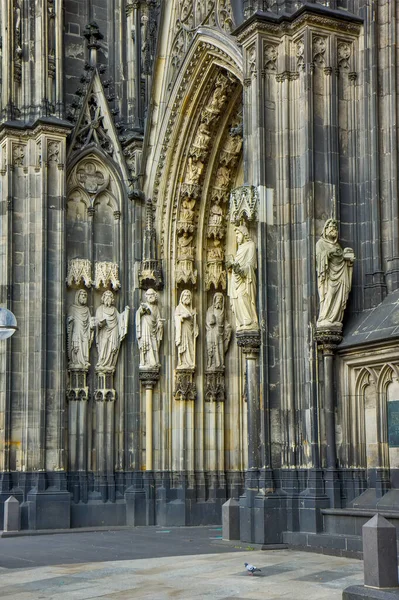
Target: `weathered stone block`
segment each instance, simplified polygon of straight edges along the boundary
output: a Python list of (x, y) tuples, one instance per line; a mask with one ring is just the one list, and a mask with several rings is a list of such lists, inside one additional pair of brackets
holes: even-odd
[(239, 511), (240, 509), (238, 501), (232, 498), (225, 502), (222, 506), (222, 535), (223, 539), (230, 540), (240, 540), (240, 524)]
[(18, 500), (14, 496), (10, 496), (5, 502), (4, 507), (4, 531), (19, 531), (21, 527), (21, 523), (20, 506)]
[(383, 517), (378, 513), (362, 527), (364, 568), (364, 585), (376, 588), (381, 588), (398, 587), (397, 549), (396, 544), (396, 528)]

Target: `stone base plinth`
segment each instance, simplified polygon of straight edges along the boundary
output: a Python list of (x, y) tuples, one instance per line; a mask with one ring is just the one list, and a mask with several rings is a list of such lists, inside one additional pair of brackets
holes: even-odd
[(399, 600), (399, 588), (390, 588), (380, 589), (372, 588), (364, 586), (350, 586), (344, 590), (342, 596), (342, 600)]

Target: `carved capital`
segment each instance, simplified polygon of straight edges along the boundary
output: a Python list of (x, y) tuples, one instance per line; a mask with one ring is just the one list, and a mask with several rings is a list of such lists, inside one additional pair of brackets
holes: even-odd
[(260, 351), (261, 342), (260, 331), (256, 330), (251, 331), (236, 331), (237, 344), (242, 350), (244, 354), (249, 354), (258, 355)]
[(192, 401), (196, 399), (197, 392), (195, 383), (194, 378), (194, 369), (180, 369), (175, 371), (175, 384), (174, 399), (181, 401)]
[(144, 388), (149, 389), (153, 389), (160, 377), (159, 369), (149, 369), (139, 368), (139, 378), (141, 383)]
[(329, 330), (327, 329), (316, 329), (315, 339), (317, 343), (321, 348), (323, 352), (328, 354), (334, 352), (337, 346), (343, 339), (341, 334), (342, 326), (340, 331), (339, 328)]
[(205, 401), (210, 402), (221, 402), (225, 401), (225, 380), (224, 369), (220, 369), (219, 371), (207, 371), (205, 375)]

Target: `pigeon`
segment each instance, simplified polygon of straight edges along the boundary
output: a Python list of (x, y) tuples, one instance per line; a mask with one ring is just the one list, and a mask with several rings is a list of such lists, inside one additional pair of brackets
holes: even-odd
[(249, 574), (254, 575), (254, 572), (259, 571), (261, 571), (261, 569), (257, 568), (254, 566), (245, 562), (244, 565)]

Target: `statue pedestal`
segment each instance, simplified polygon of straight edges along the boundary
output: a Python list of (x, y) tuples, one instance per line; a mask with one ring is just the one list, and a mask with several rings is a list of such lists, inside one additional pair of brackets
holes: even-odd
[(175, 387), (174, 396), (175, 400), (190, 401), (195, 400), (197, 392), (194, 378), (195, 376), (195, 369), (194, 368), (190, 369), (175, 369)]
[(210, 402), (223, 402), (225, 399), (225, 382), (224, 367), (212, 370), (207, 370), (205, 374), (205, 401)]

